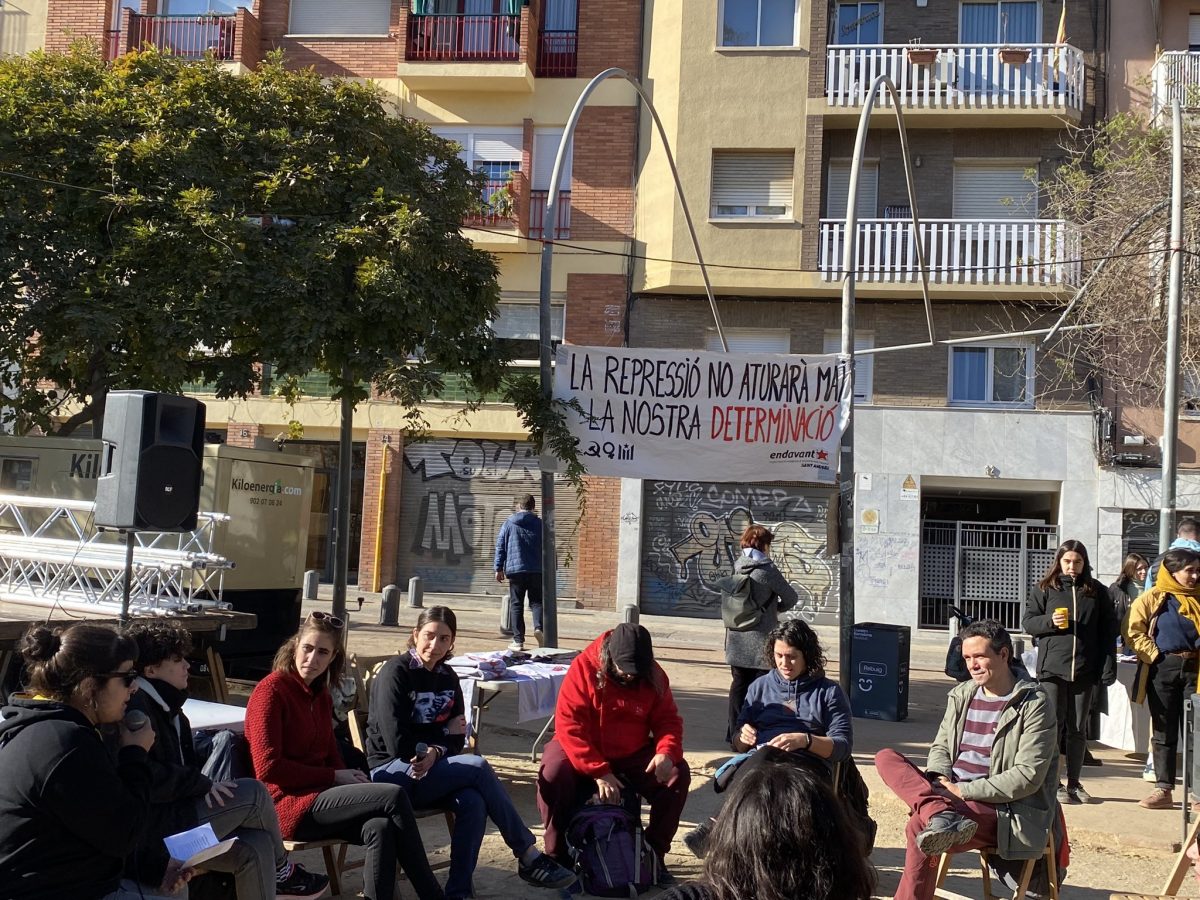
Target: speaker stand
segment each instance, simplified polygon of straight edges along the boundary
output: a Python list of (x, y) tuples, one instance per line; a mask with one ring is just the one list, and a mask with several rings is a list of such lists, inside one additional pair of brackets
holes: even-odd
[(124, 532), (126, 539), (125, 567), (123, 579), (122, 604), (120, 619), (122, 625), (128, 624), (129, 618), (129, 612), (131, 593), (134, 550), (136, 542), (136, 531), (130, 530)]

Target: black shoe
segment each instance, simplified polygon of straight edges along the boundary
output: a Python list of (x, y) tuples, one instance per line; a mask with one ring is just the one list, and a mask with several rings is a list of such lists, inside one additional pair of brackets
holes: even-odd
[(566, 887), (576, 882), (576, 875), (544, 853), (540, 853), (529, 866), (519, 862), (518, 873), (520, 878), (530, 884), (539, 887), (560, 889)]
[(705, 857), (707, 841), (713, 825), (713, 820), (709, 819), (686, 833), (682, 838), (683, 842), (690, 852), (701, 860)]
[(1083, 762), (1083, 766), (1090, 767), (1100, 767), (1103, 765), (1102, 761), (1096, 758), (1089, 749), (1085, 751)]
[(921, 852), (928, 857), (940, 855), (953, 847), (961, 845), (973, 838), (977, 829), (977, 823), (973, 820), (956, 813), (947, 811), (934, 814), (926, 826), (917, 836), (916, 843)]
[(670, 871), (667, 867), (664, 861), (660, 858), (658, 861), (658, 869), (655, 884), (657, 887), (666, 888), (674, 887), (679, 883), (676, 877)]
[(284, 879), (276, 881), (276, 898), (291, 898), (295, 900), (302, 898), (318, 898), (325, 895), (329, 884), (329, 877), (308, 872), (300, 864), (293, 864), (291, 873)]
[(1080, 785), (1068, 786), (1067, 790), (1069, 798), (1073, 803), (1088, 804), (1092, 802), (1092, 796)]

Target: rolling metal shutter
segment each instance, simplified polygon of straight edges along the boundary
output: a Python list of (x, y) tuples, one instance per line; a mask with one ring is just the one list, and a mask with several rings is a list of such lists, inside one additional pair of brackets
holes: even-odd
[[(831, 163), (828, 169), (827, 178), (826, 217), (833, 219), (845, 219), (849, 189), (850, 164), (846, 163)], [(858, 218), (876, 218), (878, 214), (878, 168), (874, 165), (864, 165), (861, 169), (856, 213)]]
[(290, 34), (309, 35), (369, 35), (386, 36), (389, 31), (391, 12), (391, 0), (356, 0), (352, 2), (331, 2), (327, 0), (291, 0)]
[(1037, 186), (1026, 179), (1024, 165), (970, 165), (956, 164), (954, 169), (953, 188), (953, 217), (957, 219), (976, 220), (1037, 218)]
[[(785, 354), (790, 353), (790, 342), (791, 334), (789, 329), (753, 328), (734, 327), (722, 329), (731, 353), (756, 353)], [(714, 328), (706, 331), (706, 350), (712, 352), (722, 352), (719, 336)]]
[(794, 190), (793, 185), (794, 153), (790, 152), (749, 152), (713, 151), (712, 205), (782, 206), (790, 210), (793, 205)]
[[(464, 438), (432, 440), (405, 445), (403, 456), (398, 558), (399, 584), (418, 574), (426, 591), (456, 593), (507, 594), (508, 585), (496, 582), (493, 567), (495, 541), (503, 522), (513, 513), (515, 496), (531, 492), (540, 501), (540, 469), (532, 446), (526, 442)], [(556, 478), (556, 529), (558, 568), (558, 592), (561, 597), (575, 597), (575, 576), (578, 566), (578, 505), (575, 491), (566, 481)]]
[(829, 510), (836, 516), (836, 490), (826, 485), (781, 482), (756, 484), (646, 481), (643, 492), (640, 606), (648, 614), (720, 618), (720, 595), (715, 583), (732, 572), (733, 563), (740, 551), (739, 537), (748, 524), (765, 524), (776, 536), (770, 552), (773, 559), (801, 596), (796, 612), (810, 622), (833, 624), (837, 622), (838, 562), (836, 554), (827, 555), (827, 548), (835, 546)]

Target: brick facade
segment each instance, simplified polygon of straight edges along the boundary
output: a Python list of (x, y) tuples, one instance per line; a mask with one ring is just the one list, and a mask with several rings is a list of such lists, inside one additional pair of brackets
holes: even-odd
[(290, 18), (290, 0), (259, 0), (257, 5), (262, 37), (262, 54), (277, 48), (284, 50), (289, 68), (313, 67), (319, 74), (327, 76), (336, 75), (361, 78), (395, 78), (407, 27), (408, 0), (393, 0), (387, 37), (363, 37), (299, 38), (287, 37)]
[(587, 491), (587, 511), (580, 524), (579, 542), (580, 552), (576, 584), (578, 604), (585, 608), (614, 609), (616, 601), (618, 538), (620, 523), (621, 479), (589, 477), (584, 479)]
[(264, 435), (263, 426), (257, 423), (245, 423), (229, 421), (227, 428), (226, 444), (233, 446), (254, 449), (256, 444), (256, 438)]
[(587, 107), (581, 117), (574, 137), (571, 192), (571, 239), (576, 240), (614, 241), (631, 239), (635, 198), (633, 185), (634, 149), (636, 142), (636, 110), (632, 107)]
[(46, 52), (65, 52), (75, 40), (90, 37), (101, 41), (112, 20), (112, 0), (48, 0), (45, 45)]
[[(402, 459), (404, 444), (403, 430), (371, 428), (367, 440), (358, 571), (358, 583), (361, 590), (381, 590), (386, 585), (395, 581), (399, 546), (400, 507), (403, 477)], [(375, 566), (377, 550), (376, 535), (381, 519), (384, 524), (378, 547), (379, 577), (376, 578)], [(382, 508), (380, 493), (381, 479), (383, 483)]]
[(578, 4), (577, 77), (590, 79), (605, 69), (615, 65), (637, 76), (640, 72), (642, 0), (610, 0), (604, 3), (583, 1)]
[(624, 345), (625, 326), (628, 292), (628, 282), (624, 275), (612, 275), (569, 273), (567, 281), (567, 299), (565, 329), (565, 340), (570, 343), (592, 346), (620, 347)]

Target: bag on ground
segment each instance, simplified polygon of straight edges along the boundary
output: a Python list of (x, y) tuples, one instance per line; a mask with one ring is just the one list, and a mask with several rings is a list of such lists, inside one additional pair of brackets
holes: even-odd
[(571, 820), (567, 830), (567, 842), (582, 889), (587, 894), (600, 897), (635, 897), (656, 884), (658, 872), (657, 855), (645, 842), (639, 818), (622, 805), (597, 804), (583, 807)]

